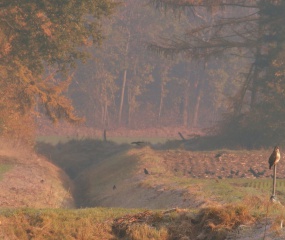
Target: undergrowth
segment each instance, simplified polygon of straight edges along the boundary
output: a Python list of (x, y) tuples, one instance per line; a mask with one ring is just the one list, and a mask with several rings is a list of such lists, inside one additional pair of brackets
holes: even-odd
[(99, 240), (106, 239), (113, 240), (117, 239), (148, 240), (203, 239), (207, 239), (224, 240), (229, 232), (235, 231), (242, 225), (253, 226), (256, 222), (260, 221), (267, 216), (271, 221), (272, 228), (276, 231), (280, 230), (278, 227), (285, 216), (283, 207), (278, 204), (273, 204), (258, 197), (245, 199), (241, 202), (222, 205), (218, 204), (205, 207), (200, 209), (172, 209), (165, 211), (152, 211), (137, 209), (103, 208), (93, 208), (72, 210), (54, 209), (35, 210), (33, 209), (4, 209), (0, 210), (0, 219), (1, 223), (0, 234), (0, 239), (80, 239), (84, 240), (90, 239)]

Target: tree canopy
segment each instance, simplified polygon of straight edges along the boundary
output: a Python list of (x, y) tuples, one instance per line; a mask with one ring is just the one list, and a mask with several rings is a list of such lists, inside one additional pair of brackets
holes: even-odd
[(75, 67), (79, 60), (84, 60), (86, 57), (86, 46), (93, 44), (100, 44), (103, 38), (101, 26), (101, 18), (110, 15), (116, 4), (111, 0), (64, 0), (60, 1), (48, 0), (3, 0), (0, 4), (0, 67), (1, 75), (0, 80), (1, 110), (1, 131), (8, 131), (8, 122), (12, 119), (18, 119), (18, 114), (30, 112), (36, 104), (41, 104), (46, 114), (54, 121), (58, 119), (64, 118), (72, 122), (79, 121), (69, 100), (61, 94), (67, 87), (71, 77), (71, 69)]
[(73, 100), (74, 105), (81, 115), (86, 116), (85, 126), (92, 128), (110, 128), (125, 127), (129, 129), (159, 128), (163, 127), (173, 129), (173, 126), (182, 127), (190, 131), (194, 128), (208, 127), (220, 118), (221, 113), (226, 111), (227, 107), (226, 97), (234, 95), (241, 82), (241, 78), (238, 74), (238, 70), (246, 64), (237, 57), (229, 59), (225, 58), (219, 58), (207, 62), (207, 67), (202, 63), (197, 62), (195, 58), (186, 59), (181, 57), (166, 59), (145, 49), (147, 42), (182, 33), (185, 28), (197, 26), (202, 22), (198, 19), (190, 18), (186, 15), (161, 14), (143, 1), (137, 0), (126, 0), (108, 20), (104, 22), (104, 33), (106, 37), (101, 47), (92, 50), (93, 59), (78, 68), (74, 76), (74, 80), (69, 88), (69, 95)]
[[(199, 1), (185, 0), (181, 1), (165, 0), (149, 0), (157, 8), (171, 9), (202, 20), (200, 25), (186, 30), (184, 35), (170, 38), (166, 41), (157, 42), (150, 44), (149, 48), (154, 51), (168, 55), (174, 55), (180, 53), (197, 58), (202, 58), (206, 60), (211, 57), (236, 55), (241, 59), (248, 59), (248, 69), (244, 76), (244, 82), (233, 100), (231, 116), (227, 119), (229, 125), (222, 124), (228, 135), (238, 128), (239, 133), (242, 134), (246, 133), (244, 140), (250, 136), (250, 141), (255, 142), (258, 146), (258, 141), (265, 140), (269, 143), (273, 140), (277, 143), (281, 140), (282, 136), (285, 132), (284, 123), (285, 113), (283, 106), (285, 101), (284, 86), (285, 82), (284, 73), (284, 42), (285, 30), (284, 26), (285, 20), (284, 14), (285, 6), (285, 1), (262, 0), (248, 1), (235, 0), (211, 1), (203, 0)], [(243, 128), (245, 131), (239, 131)]]

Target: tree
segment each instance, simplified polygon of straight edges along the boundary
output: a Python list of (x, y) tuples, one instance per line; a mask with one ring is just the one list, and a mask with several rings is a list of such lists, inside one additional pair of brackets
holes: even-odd
[(108, 127), (112, 121), (113, 116), (111, 114), (114, 110), (115, 98), (118, 88), (115, 82), (116, 78), (116, 74), (110, 71), (108, 64), (111, 64), (104, 61), (104, 57), (106, 57), (107, 53), (106, 51), (103, 57), (100, 55), (100, 51), (94, 54), (98, 57), (100, 56), (100, 59), (97, 59), (94, 67), (94, 61), (90, 61), (87, 63), (80, 66), (76, 73), (74, 77), (75, 81), (70, 85), (69, 91), (69, 95), (73, 101), (75, 108), (77, 108), (81, 115), (86, 116), (86, 126), (92, 127), (97, 126), (104, 128)]
[[(222, 58), (216, 59), (214, 64), (208, 60), (206, 69), (204, 63), (197, 64), (194, 58), (189, 60), (184, 58), (166, 59), (145, 49), (147, 42), (165, 38), (172, 34), (177, 35), (189, 25), (189, 18), (181, 14), (179, 19), (169, 15), (163, 15), (145, 5), (144, 1), (132, 0), (127, 0), (110, 19), (104, 20), (104, 34), (106, 38), (99, 49), (89, 49), (93, 59), (75, 72), (75, 80), (69, 89), (69, 93), (77, 109), (86, 116), (87, 127), (103, 127), (101, 119), (106, 119), (106, 112), (109, 128), (117, 127), (121, 121), (121, 126), (133, 128), (164, 126), (183, 126), (188, 129), (193, 126), (204, 127), (210, 120), (215, 113), (217, 117), (221, 111), (225, 109), (226, 104), (218, 103), (214, 106), (217, 111), (207, 115), (208, 106), (214, 102), (214, 98), (219, 101), (224, 101), (222, 88), (230, 85), (236, 90), (235, 85), (229, 83), (232, 79), (225, 76), (233, 76), (232, 72), (236, 72), (231, 65), (235, 67), (242, 61), (229, 64), (223, 63)], [(108, 83), (109, 88), (104, 98), (98, 91), (102, 87), (102, 79), (110, 79)], [(203, 20), (203, 15), (196, 20), (190, 17), (191, 26), (198, 26)], [(218, 69), (223, 65), (225, 65), (227, 74), (218, 73)], [(224, 84), (210, 84), (218, 81), (219, 77), (223, 77)], [(216, 94), (210, 93), (220, 85), (222, 89)], [(104, 111), (107, 105), (102, 103), (104, 99), (108, 99), (108, 111)], [(204, 78), (204, 84), (201, 83)], [(204, 38), (208, 35), (204, 34)]]
[[(284, 25), (285, 19), (284, 15), (285, 5), (284, 1), (259, 0), (253, 1), (239, 1), (235, 0), (217, 1), (195, 1), (187, 0), (183, 1), (163, 0), (150, 0), (158, 8), (163, 7), (183, 11), (190, 15), (198, 17), (201, 10), (205, 9), (214, 19), (188, 31), (184, 36), (163, 42), (159, 44), (155, 43), (150, 45), (150, 49), (166, 54), (185, 53), (190, 56), (207, 60), (211, 57), (224, 55), (228, 56), (233, 55), (237, 55), (242, 59), (247, 59), (248, 69), (241, 88), (234, 98), (232, 112), (229, 118), (229, 127), (226, 131), (232, 130), (233, 126), (246, 131), (239, 131), (239, 133), (249, 133), (253, 136), (250, 141), (255, 141), (256, 145), (266, 143), (267, 144), (274, 138), (276, 142), (285, 131), (283, 120), (285, 116), (282, 106), (285, 100), (285, 96), (282, 90), (285, 84), (284, 71), (283, 71), (285, 31)], [(211, 29), (211, 33), (205, 40), (202, 35)], [(261, 139), (266, 139), (265, 142), (261, 143)], [(247, 104), (250, 108), (244, 108)], [(260, 124), (256, 124), (257, 119)], [(242, 141), (248, 137), (244, 137)]]
[[(62, 94), (67, 87), (71, 80), (70, 70), (76, 66), (78, 60), (84, 60), (87, 56), (84, 46), (92, 44), (99, 44), (103, 38), (101, 30), (100, 20), (102, 17), (110, 15), (115, 5), (111, 0), (54, 1), (50, 0), (17, 0), (13, 1), (5, 0), (0, 3), (0, 45), (1, 53), (0, 58), (1, 80), (1, 85), (6, 87), (1, 89), (0, 96), (8, 96), (1, 101), (2, 109), (8, 107), (12, 112), (21, 113), (31, 113), (36, 104), (41, 104), (47, 115), (51, 120), (65, 119), (71, 122), (76, 122), (81, 119), (75, 115), (71, 102)], [(5, 122), (10, 118), (2, 116), (1, 120)], [(2, 132), (5, 132), (5, 124), (2, 122)]]
[[(156, 92), (157, 88), (160, 92), (160, 86), (154, 80), (158, 81), (161, 76), (159, 73), (163, 67), (165, 60), (162, 58), (145, 50), (145, 43), (150, 39), (170, 33), (180, 28), (179, 21), (173, 17), (166, 17), (156, 13), (154, 9), (146, 6), (145, 2), (136, 0), (129, 0), (124, 2), (115, 14), (111, 18), (104, 22), (104, 33), (106, 38), (101, 47), (91, 52), (95, 61), (89, 63), (87, 68), (79, 69), (76, 74), (79, 83), (90, 81), (86, 79), (96, 75), (95, 74), (87, 76), (89, 72), (97, 71), (95, 66), (100, 62), (104, 62), (104, 70), (114, 77), (113, 81), (115, 97), (109, 108), (109, 117), (110, 123), (109, 127), (121, 126), (135, 128), (148, 125), (153, 126), (157, 121), (157, 116), (159, 113), (159, 100)], [(76, 99), (75, 104), (78, 107), (80, 98), (86, 98), (86, 92), (80, 92), (79, 87), (75, 88), (73, 84), (73, 99)], [(88, 85), (88, 91), (97, 87), (100, 83), (96, 76), (96, 81), (91, 80), (95, 86)], [(99, 118), (88, 127), (101, 127)], [(90, 106), (91, 100), (84, 105), (90, 109), (94, 107)], [(100, 108), (95, 109), (97, 115), (101, 115)], [(95, 108), (98, 104), (97, 98), (94, 102)], [(87, 90), (85, 85), (80, 87)], [(168, 63), (170, 67), (175, 63)], [(82, 103), (80, 109), (83, 111)], [(172, 109), (167, 109), (167, 111), (172, 111)], [(91, 119), (90, 115), (86, 118)], [(92, 98), (96, 95), (92, 94)], [(88, 119), (88, 123), (92, 122)], [(167, 92), (167, 89), (162, 90)]]

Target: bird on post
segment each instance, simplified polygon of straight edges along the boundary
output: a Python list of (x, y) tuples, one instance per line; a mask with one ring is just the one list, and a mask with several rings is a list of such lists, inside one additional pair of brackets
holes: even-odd
[(270, 157), (269, 158), (269, 169), (271, 169), (271, 167), (275, 165), (279, 162), (280, 158), (280, 151), (278, 146), (275, 146), (275, 147)]

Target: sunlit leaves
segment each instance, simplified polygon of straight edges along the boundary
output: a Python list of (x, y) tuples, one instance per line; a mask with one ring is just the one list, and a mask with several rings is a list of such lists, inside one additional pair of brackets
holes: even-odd
[[(0, 67), (2, 74), (0, 81), (2, 87), (0, 90), (1, 94), (0, 105), (4, 108), (12, 108), (10, 112), (21, 113), (25, 114), (33, 112), (36, 105), (42, 104), (44, 110), (51, 120), (56, 121), (59, 119), (65, 119), (74, 122), (81, 120), (75, 114), (71, 102), (63, 95), (71, 81), (71, 75), (69, 71), (76, 66), (79, 60), (84, 60), (87, 56), (86, 51), (83, 47), (91, 43), (100, 44), (103, 38), (101, 30), (101, 18), (111, 14), (116, 4), (111, 0), (83, 0), (79, 1), (73, 0), (66, 1), (42, 0), (17, 0), (13, 1), (5, 0), (0, 2)], [(45, 76), (48, 67), (53, 69), (52, 77)], [(6, 123), (10, 118), (5, 118)]]

